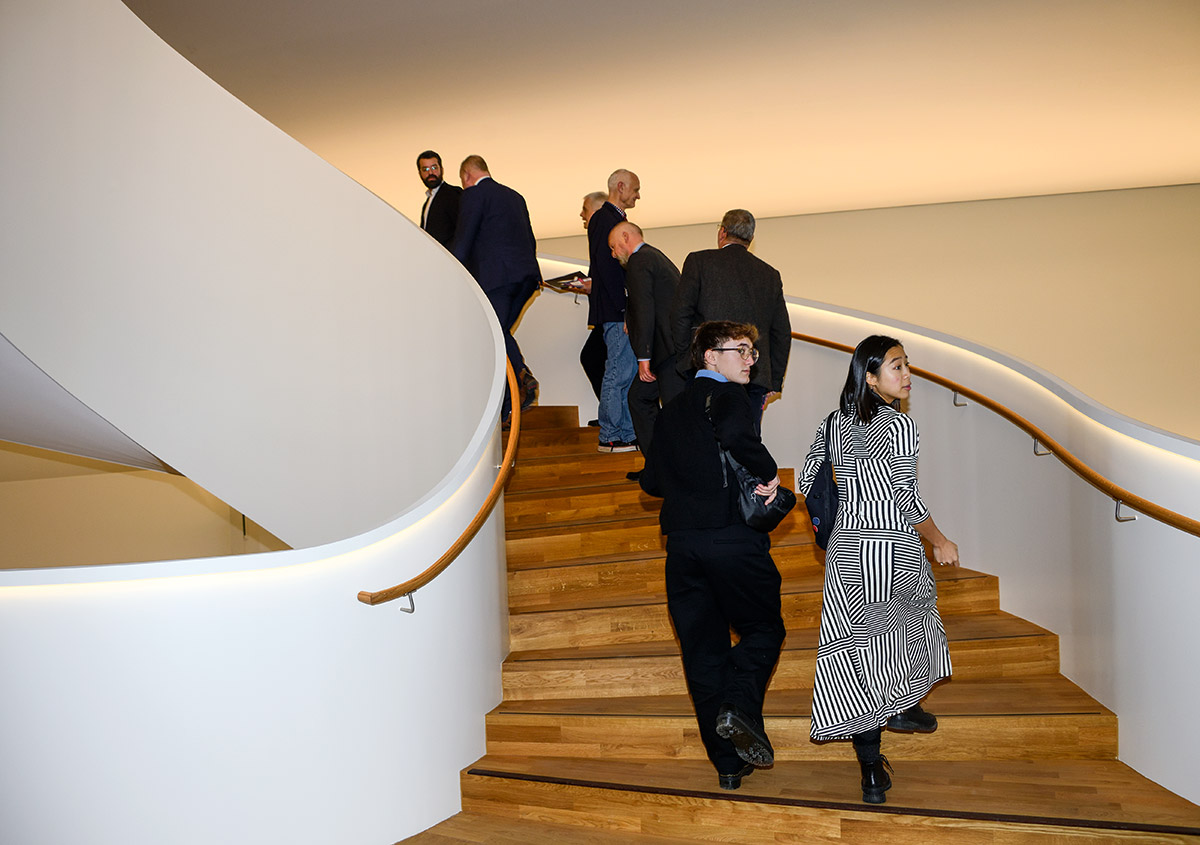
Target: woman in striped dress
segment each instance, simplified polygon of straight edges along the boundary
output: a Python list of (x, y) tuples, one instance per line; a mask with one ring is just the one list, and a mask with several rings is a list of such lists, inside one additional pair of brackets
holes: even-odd
[(830, 448), (840, 501), (835, 525), (829, 540), (814, 685), (811, 736), (816, 741), (851, 739), (862, 768), (863, 801), (882, 804), (891, 782), (886, 758), (880, 753), (882, 728), (932, 733), (937, 719), (919, 705), (934, 683), (950, 675), (951, 667), (945, 632), (936, 605), (936, 586), (920, 538), (928, 540), (939, 565), (958, 565), (958, 547), (940, 532), (919, 496), (916, 475), (919, 436), (914, 422), (898, 408), (911, 389), (911, 376), (903, 347), (893, 338), (873, 335), (860, 343), (854, 353), (838, 410), (820, 426), (805, 462), (798, 488), (807, 494), (825, 455), (825, 427), (829, 425)]

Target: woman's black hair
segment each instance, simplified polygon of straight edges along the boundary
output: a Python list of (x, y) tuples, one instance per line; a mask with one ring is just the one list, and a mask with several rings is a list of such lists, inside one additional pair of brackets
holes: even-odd
[(866, 423), (872, 420), (880, 406), (887, 404), (871, 387), (867, 382), (867, 372), (877, 376), (889, 350), (902, 344), (896, 338), (880, 335), (873, 335), (860, 342), (856, 348), (851, 361), (846, 382), (841, 394), (839, 406), (843, 414), (854, 416), (858, 421)]

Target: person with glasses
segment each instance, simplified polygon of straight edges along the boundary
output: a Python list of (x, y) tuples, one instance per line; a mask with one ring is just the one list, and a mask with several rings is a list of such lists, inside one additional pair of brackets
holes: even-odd
[(745, 209), (732, 209), (725, 214), (717, 231), (717, 248), (692, 252), (684, 261), (678, 295), (673, 311), (673, 337), (681, 371), (687, 369), (687, 354), (695, 327), (706, 321), (727, 320), (754, 325), (759, 332), (755, 347), (760, 354), (747, 389), (754, 406), (756, 426), (760, 425), (764, 406), (782, 392), (791, 344), (791, 328), (784, 298), (780, 272), (751, 253), (749, 247), (755, 235), (756, 222), (753, 215)]
[[(753, 325), (729, 322), (705, 322), (698, 327), (688, 354), (697, 371), (681, 393), (663, 407), (655, 422), (653, 444), (639, 481), (644, 492), (663, 499), (659, 522), (666, 539), (665, 579), (668, 608), (680, 644), (683, 666), (702, 741), (723, 789), (737, 789), (754, 768), (773, 765), (774, 752), (763, 725), (763, 700), (785, 636), (780, 597), (781, 578), (770, 554), (770, 536), (747, 526), (737, 505), (737, 484), (727, 482), (720, 453), (722, 447), (761, 481), (757, 493), (772, 498), (780, 482), (776, 463), (755, 430), (753, 407), (745, 388), (758, 354), (754, 344), (759, 334)], [(730, 629), (738, 634), (738, 644), (731, 643)]]
[(458, 186), (444, 182), (442, 162), (440, 155), (431, 149), (418, 154), (417, 161), (418, 174), (426, 188), (426, 198), (421, 211), (420, 226), (444, 247), (449, 249), (455, 232), (462, 193), (462, 189)]

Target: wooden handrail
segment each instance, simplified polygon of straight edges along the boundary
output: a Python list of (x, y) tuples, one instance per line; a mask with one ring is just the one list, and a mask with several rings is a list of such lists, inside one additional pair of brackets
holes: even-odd
[[(1134, 494), (1112, 482), (1085, 464), (1048, 434), (1012, 410), (982, 394), (946, 378), (921, 368), (910, 367), (914, 375), (942, 386), (992, 411), (1031, 435), (1036, 441), (1052, 453), (1073, 472), (1089, 484), (1117, 502), (1156, 520), (1193, 535), (1200, 536), (1200, 521), (1175, 512)], [(818, 337), (792, 332), (793, 339), (853, 354), (855, 347)]]
[(358, 600), (369, 605), (377, 605), (410, 595), (418, 589), (427, 585), (446, 569), (474, 538), (492, 513), (513, 471), (521, 421), (520, 394), (515, 375), (511, 362), (506, 362), (507, 377), (512, 409), (512, 423), (501, 469), (487, 497), (473, 519), (464, 531), (443, 555), (422, 573), (402, 583), (376, 592), (362, 591), (358, 592)]

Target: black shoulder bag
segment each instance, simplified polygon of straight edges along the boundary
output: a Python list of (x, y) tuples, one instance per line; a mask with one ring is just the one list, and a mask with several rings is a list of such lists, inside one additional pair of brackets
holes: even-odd
[(834, 410), (826, 419), (824, 431), (825, 451), (823, 460), (818, 468), (816, 477), (805, 499), (805, 504), (814, 529), (816, 543), (823, 549), (826, 548), (835, 523), (838, 507), (838, 494), (831, 457), (830, 429), (838, 411)]
[[(728, 487), (731, 472), (737, 484), (737, 497), (739, 510), (747, 526), (767, 534), (778, 526), (782, 520), (795, 506), (797, 499), (794, 492), (781, 484), (776, 488), (774, 497), (768, 505), (765, 497), (757, 494), (754, 489), (762, 482), (743, 466), (717, 440), (722, 464), (723, 487)], [(705, 399), (705, 413), (711, 424), (711, 394)]]

